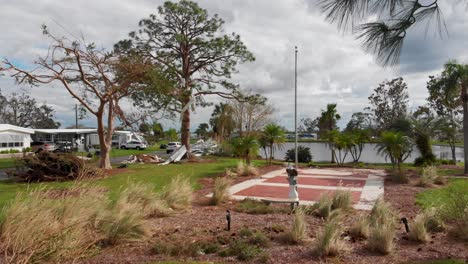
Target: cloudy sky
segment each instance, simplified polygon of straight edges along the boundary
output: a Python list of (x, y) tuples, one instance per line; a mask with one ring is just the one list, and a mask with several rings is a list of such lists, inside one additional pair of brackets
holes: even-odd
[[(423, 27), (410, 32), (405, 42), (399, 68), (383, 69), (374, 63), (372, 56), (364, 53), (355, 39), (349, 34), (340, 32), (335, 26), (326, 22), (316, 4), (316, 0), (200, 0), (196, 1), (211, 14), (217, 13), (226, 21), (225, 32), (236, 32), (256, 57), (256, 61), (239, 67), (239, 73), (232, 78), (244, 88), (263, 94), (276, 108), (275, 117), (279, 123), (289, 128), (293, 127), (294, 63), (294, 46), (298, 46), (298, 104), (299, 116), (315, 118), (328, 103), (337, 103), (342, 119), (339, 125), (344, 126), (353, 112), (360, 111), (367, 105), (369, 93), (383, 80), (403, 76), (409, 87), (411, 108), (423, 104), (427, 96), (426, 83), (429, 75), (437, 74), (448, 59), (456, 59), (462, 62), (468, 62), (468, 19), (466, 7), (458, 1), (440, 0), (449, 36), (441, 39), (430, 32), (426, 35)], [(71, 37), (84, 35), (88, 41), (110, 49), (115, 42), (127, 37), (128, 32), (136, 29), (139, 20), (157, 12), (157, 7), (164, 1), (156, 0), (78, 0), (74, 1), (52, 0), (0, 0), (0, 24), (3, 31), (0, 35), (0, 58), (6, 57), (23, 67), (30, 67), (35, 58), (45, 52), (49, 42), (41, 33), (41, 24), (47, 24), (53, 34)], [(3, 94), (21, 90), (27, 91), (40, 102), (49, 103), (56, 111), (56, 116), (64, 126), (74, 124), (74, 101), (59, 84), (36, 87), (17, 86), (9, 77), (4, 76), (0, 78), (0, 88)], [(193, 117), (192, 128), (208, 121), (212, 108), (197, 109)], [(167, 126), (179, 127), (177, 121), (165, 121)], [(81, 122), (94, 127), (94, 121), (89, 118)], [(207, 98), (216, 103), (218, 98)]]

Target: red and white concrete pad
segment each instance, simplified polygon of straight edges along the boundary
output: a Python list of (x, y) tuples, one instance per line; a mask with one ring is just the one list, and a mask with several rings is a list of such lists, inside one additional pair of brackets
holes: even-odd
[[(385, 172), (382, 170), (360, 170), (352, 169), (348, 170), (320, 169), (300, 169), (298, 179), (298, 189), (300, 204), (311, 205), (318, 201), (323, 194), (327, 193), (331, 194), (336, 190), (340, 189), (347, 190), (351, 192), (354, 204), (354, 208), (364, 210), (370, 210), (375, 202), (384, 192), (384, 182)], [(258, 200), (271, 198), (274, 199), (287, 199), (289, 190), (286, 171), (285, 169), (270, 172), (264, 175), (259, 178), (248, 180), (230, 187), (230, 193), (232, 198), (238, 200), (249, 198)]]

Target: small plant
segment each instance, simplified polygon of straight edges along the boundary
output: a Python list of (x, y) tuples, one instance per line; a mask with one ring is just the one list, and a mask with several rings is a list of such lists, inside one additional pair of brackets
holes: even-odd
[(258, 231), (257, 231), (252, 234), (252, 235), (248, 240), (249, 243), (260, 247), (266, 247), (270, 246), (271, 242), (269, 238), (262, 232)]
[(303, 242), (306, 239), (307, 235), (307, 224), (305, 218), (305, 214), (303, 210), (298, 208), (295, 212), (294, 218), (293, 225), (290, 231), (286, 234), (287, 236), (287, 241), (290, 243), (295, 244), (299, 244)]
[[(308, 163), (312, 161), (313, 157), (311, 154), (310, 149), (309, 147), (298, 146), (298, 162), (304, 163)], [(294, 162), (295, 160), (295, 150), (294, 148), (292, 149), (287, 150), (286, 154), (285, 161), (290, 162)]]
[(167, 204), (170, 208), (182, 210), (189, 208), (191, 206), (193, 190), (189, 181), (188, 178), (184, 178), (179, 175), (174, 177), (171, 181), (164, 189), (161, 196), (162, 198)]
[(237, 163), (236, 171), (237, 175), (242, 176), (244, 176), (246, 172), (245, 171), (245, 166), (243, 161), (242, 160)]
[(418, 215), (417, 215), (412, 223), (410, 223), (410, 231), (408, 235), (409, 239), (414, 241), (426, 243), (429, 238), (426, 227), (426, 221), (425, 216), (424, 214), (420, 214)]
[(227, 177), (219, 177), (217, 178), (216, 178), (214, 183), (213, 194), (210, 203), (213, 205), (217, 205), (222, 203), (228, 200), (230, 196), (229, 193), (229, 188), (232, 183), (231, 179)]
[(387, 254), (392, 252), (394, 247), (395, 229), (394, 225), (390, 223), (386, 222), (384, 223), (379, 223), (371, 228), (370, 235), (368, 240), (367, 247), (372, 251), (377, 252), (383, 254)]
[(145, 217), (161, 217), (170, 215), (170, 210), (167, 206), (165, 202), (158, 197), (150, 186), (139, 183), (130, 183), (128, 187), (121, 192), (118, 200), (117, 204), (121, 203), (126, 204), (133, 204), (134, 207), (140, 207)]
[[(207, 251), (215, 250), (219, 250), (216, 248), (216, 244), (208, 246), (202, 242), (197, 242), (191, 243), (193, 242), (187, 240), (175, 239), (175, 242), (169, 242), (162, 240), (155, 243), (152, 248), (152, 254), (169, 255), (175, 257), (185, 256), (194, 257), (198, 256), (201, 252), (205, 253), (204, 247), (211, 248)], [(217, 252), (215, 251), (210, 253)]]
[(316, 236), (316, 240), (314, 244), (313, 251), (314, 254), (320, 257), (335, 256), (339, 254), (345, 247), (343, 242), (340, 238), (341, 234), (341, 229), (339, 221), (333, 220), (328, 220), (323, 227), (318, 230)]
[(239, 231), (239, 236), (243, 238), (249, 238), (255, 233), (252, 230), (246, 227), (242, 227)]
[(332, 197), (332, 204), (331, 206), (332, 210), (339, 209), (341, 209), (345, 211), (351, 209), (352, 207), (352, 196), (350, 191), (346, 190), (342, 190), (338, 189), (334, 193)]
[(354, 222), (349, 231), (351, 236), (354, 238), (358, 239), (359, 238), (369, 238), (370, 228), (369, 220), (365, 217), (361, 216), (356, 222)]
[(320, 198), (318, 202), (315, 207), (316, 207), (316, 211), (315, 211), (317, 215), (325, 218), (328, 217), (332, 209), (332, 206), (333, 202), (329, 195), (327, 194), (323, 194)]
[(262, 252), (262, 250), (257, 246), (249, 244), (248, 242), (241, 239), (237, 240), (233, 240), (230, 244), (229, 248), (219, 252), (220, 257), (236, 256), (238, 260), (245, 261), (252, 260)]
[(257, 168), (251, 164), (250, 164), (248, 165), (247, 165), (245, 169), (247, 176), (258, 176), (259, 174), (259, 172)]
[(373, 227), (380, 225), (388, 224), (394, 226), (395, 224), (396, 214), (391, 207), (391, 205), (383, 200), (382, 198), (379, 198), (375, 203), (371, 211), (369, 218), (370, 225)]
[(224, 175), (228, 178), (234, 179), (235, 178), (239, 175), (238, 174), (230, 169), (226, 169)]
[(441, 232), (445, 230), (445, 225), (442, 218), (441, 217), (438, 213), (436, 209), (437, 208), (430, 208), (424, 212), (425, 224), (427, 231), (432, 232)]
[(417, 184), (418, 186), (425, 187), (429, 187), (433, 185), (435, 181), (436, 178), (438, 178), (437, 171), (436, 167), (432, 166), (426, 166), (428, 167), (424, 167), (421, 171), (421, 175)]
[(258, 176), (259, 174), (259, 172), (257, 168), (251, 164), (246, 164), (242, 161), (239, 161), (237, 165), (236, 171), (237, 175), (242, 176)]

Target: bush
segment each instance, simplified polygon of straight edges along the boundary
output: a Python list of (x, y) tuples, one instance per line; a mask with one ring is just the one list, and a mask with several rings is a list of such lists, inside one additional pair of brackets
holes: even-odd
[(212, 198), (211, 197), (210, 203), (213, 205), (217, 205), (224, 202), (228, 200), (230, 196), (229, 192), (229, 188), (232, 183), (232, 180), (226, 177), (219, 177), (215, 179)]
[(350, 191), (337, 189), (334, 193), (332, 197), (332, 202), (331, 209), (333, 210), (337, 209), (348, 210), (352, 208), (352, 196)]
[[(309, 147), (298, 146), (298, 162), (304, 163), (308, 163), (311, 162), (313, 157), (312, 156)], [(292, 149), (287, 150), (286, 154), (285, 161), (290, 162), (294, 162), (295, 160), (295, 150), (294, 148)]]
[(425, 225), (427, 229), (427, 231), (432, 232), (441, 232), (445, 230), (445, 225), (441, 217), (437, 212), (435, 208), (430, 208), (424, 212)]
[(100, 220), (100, 212), (105, 211), (108, 204), (107, 198), (99, 188), (84, 188), (84, 186), (75, 186), (67, 190), (58, 192), (54, 190), (37, 189), (27, 193), (19, 193), (10, 205), (4, 209), (4, 217), (1, 230), (1, 237), (0, 252), (3, 248), (5, 263), (50, 262), (64, 262), (91, 255), (96, 249), (96, 243), (102, 239), (101, 234), (95, 228), (95, 223)]
[(28, 182), (60, 181), (74, 180), (83, 179), (81, 178), (99, 177), (103, 176), (102, 171), (97, 168), (93, 168), (85, 164), (83, 160), (70, 153), (55, 153), (44, 151), (34, 155), (30, 155), (23, 157), (20, 161), (21, 165), (27, 168), (24, 172), (20, 172), (15, 174), (20, 180)]
[(338, 255), (340, 251), (344, 249), (344, 242), (340, 239), (341, 231), (340, 223), (335, 220), (330, 220), (325, 223), (324, 227), (320, 228), (317, 232), (316, 236), (316, 240), (313, 247), (313, 253), (319, 257), (330, 256), (334, 256)]
[(294, 218), (293, 225), (290, 231), (286, 234), (288, 236), (286, 237), (288, 242), (294, 244), (299, 244), (303, 242), (306, 238), (307, 236), (307, 224), (305, 218), (305, 214), (303, 210), (298, 208), (295, 212)]
[(383, 254), (387, 254), (393, 251), (394, 246), (395, 230), (395, 226), (390, 223), (379, 223), (372, 227), (370, 233), (368, 241), (367, 246), (371, 251), (377, 252)]
[(161, 197), (167, 204), (170, 208), (174, 209), (183, 210), (191, 207), (192, 197), (193, 191), (190, 183), (188, 178), (184, 178), (179, 175), (174, 177), (169, 184), (164, 187)]
[(370, 230), (370, 226), (369, 221), (366, 217), (362, 217), (362, 215), (357, 221), (353, 223), (349, 231), (351, 236), (352, 237), (356, 239), (361, 238), (368, 238), (369, 236)]
[(0, 151), (0, 154), (11, 154), (20, 153), (20, 151), (16, 149), (11, 149), (7, 150), (4, 150)]
[(426, 243), (429, 238), (426, 227), (426, 221), (425, 216), (424, 214), (420, 214), (415, 217), (415, 219), (409, 225), (410, 232), (408, 234), (409, 239), (414, 241)]

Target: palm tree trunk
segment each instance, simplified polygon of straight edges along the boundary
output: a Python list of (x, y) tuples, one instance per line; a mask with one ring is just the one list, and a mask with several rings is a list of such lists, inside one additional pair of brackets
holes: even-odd
[(467, 94), (468, 84), (466, 87), (462, 84), (462, 91), (463, 111), (463, 116), (464, 146), (464, 174), (468, 174), (468, 99)]

